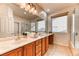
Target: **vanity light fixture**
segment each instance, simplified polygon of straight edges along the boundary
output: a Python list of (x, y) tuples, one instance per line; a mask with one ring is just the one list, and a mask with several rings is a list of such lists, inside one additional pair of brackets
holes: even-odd
[(26, 12), (23, 13), (26, 14)]
[(33, 14), (35, 15), (39, 14), (37, 12), (36, 6), (32, 3), (29, 3), (25, 4), (27, 3), (24, 3), (20, 4), (21, 9), (22, 8), (26, 10), (24, 11), (28, 11), (28, 12)]

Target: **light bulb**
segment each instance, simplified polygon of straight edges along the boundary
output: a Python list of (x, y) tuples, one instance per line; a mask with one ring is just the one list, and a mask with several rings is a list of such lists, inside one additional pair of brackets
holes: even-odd
[(30, 9), (30, 5), (27, 5), (27, 9)]
[(28, 10), (25, 6), (25, 10), (28, 11)]
[(34, 7), (29, 10), (30, 14), (32, 12), (34, 12), (35, 7), (34, 9)]
[(37, 10), (34, 10), (33, 14), (37, 14)]
[(24, 3), (20, 4), (21, 9), (22, 8), (25, 8), (26, 4)]
[(25, 9), (27, 12), (30, 8), (30, 5), (26, 5)]
[(26, 12), (23, 13), (26, 14)]

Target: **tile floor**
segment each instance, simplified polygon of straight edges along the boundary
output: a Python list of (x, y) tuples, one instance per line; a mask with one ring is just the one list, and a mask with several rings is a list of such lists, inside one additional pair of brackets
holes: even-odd
[(50, 45), (48, 50), (46, 54), (44, 55), (47, 56), (72, 56), (71, 52), (69, 48), (64, 46), (58, 45), (54, 44), (56, 45)]

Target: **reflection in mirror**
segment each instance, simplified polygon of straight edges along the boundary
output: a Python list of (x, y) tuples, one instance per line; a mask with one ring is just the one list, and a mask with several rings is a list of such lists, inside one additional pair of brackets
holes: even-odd
[(21, 34), (23, 34), (23, 33), (28, 31), (28, 24), (24, 23), (21, 23)]
[(31, 31), (35, 31), (35, 22), (32, 22), (31, 25)]
[(19, 33), (19, 23), (18, 22), (14, 22), (14, 35), (18, 35)]
[(38, 21), (38, 32), (45, 32), (45, 20), (41, 20), (43, 21)]

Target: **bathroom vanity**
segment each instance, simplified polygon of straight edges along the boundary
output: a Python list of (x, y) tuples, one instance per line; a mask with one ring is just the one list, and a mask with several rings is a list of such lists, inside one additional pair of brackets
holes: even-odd
[[(10, 39), (8, 43), (3, 42), (5, 43), (2, 43), (3, 45), (0, 44), (0, 55), (3, 56), (43, 56), (47, 51), (49, 47), (49, 41), (50, 39), (48, 38), (54, 34), (45, 34), (40, 36), (39, 36), (35, 38), (31, 37), (28, 37), (20, 38), (20, 40), (14, 40), (16, 41), (13, 40), (12, 42)], [(10, 41), (11, 41), (11, 42), (10, 43)]]

